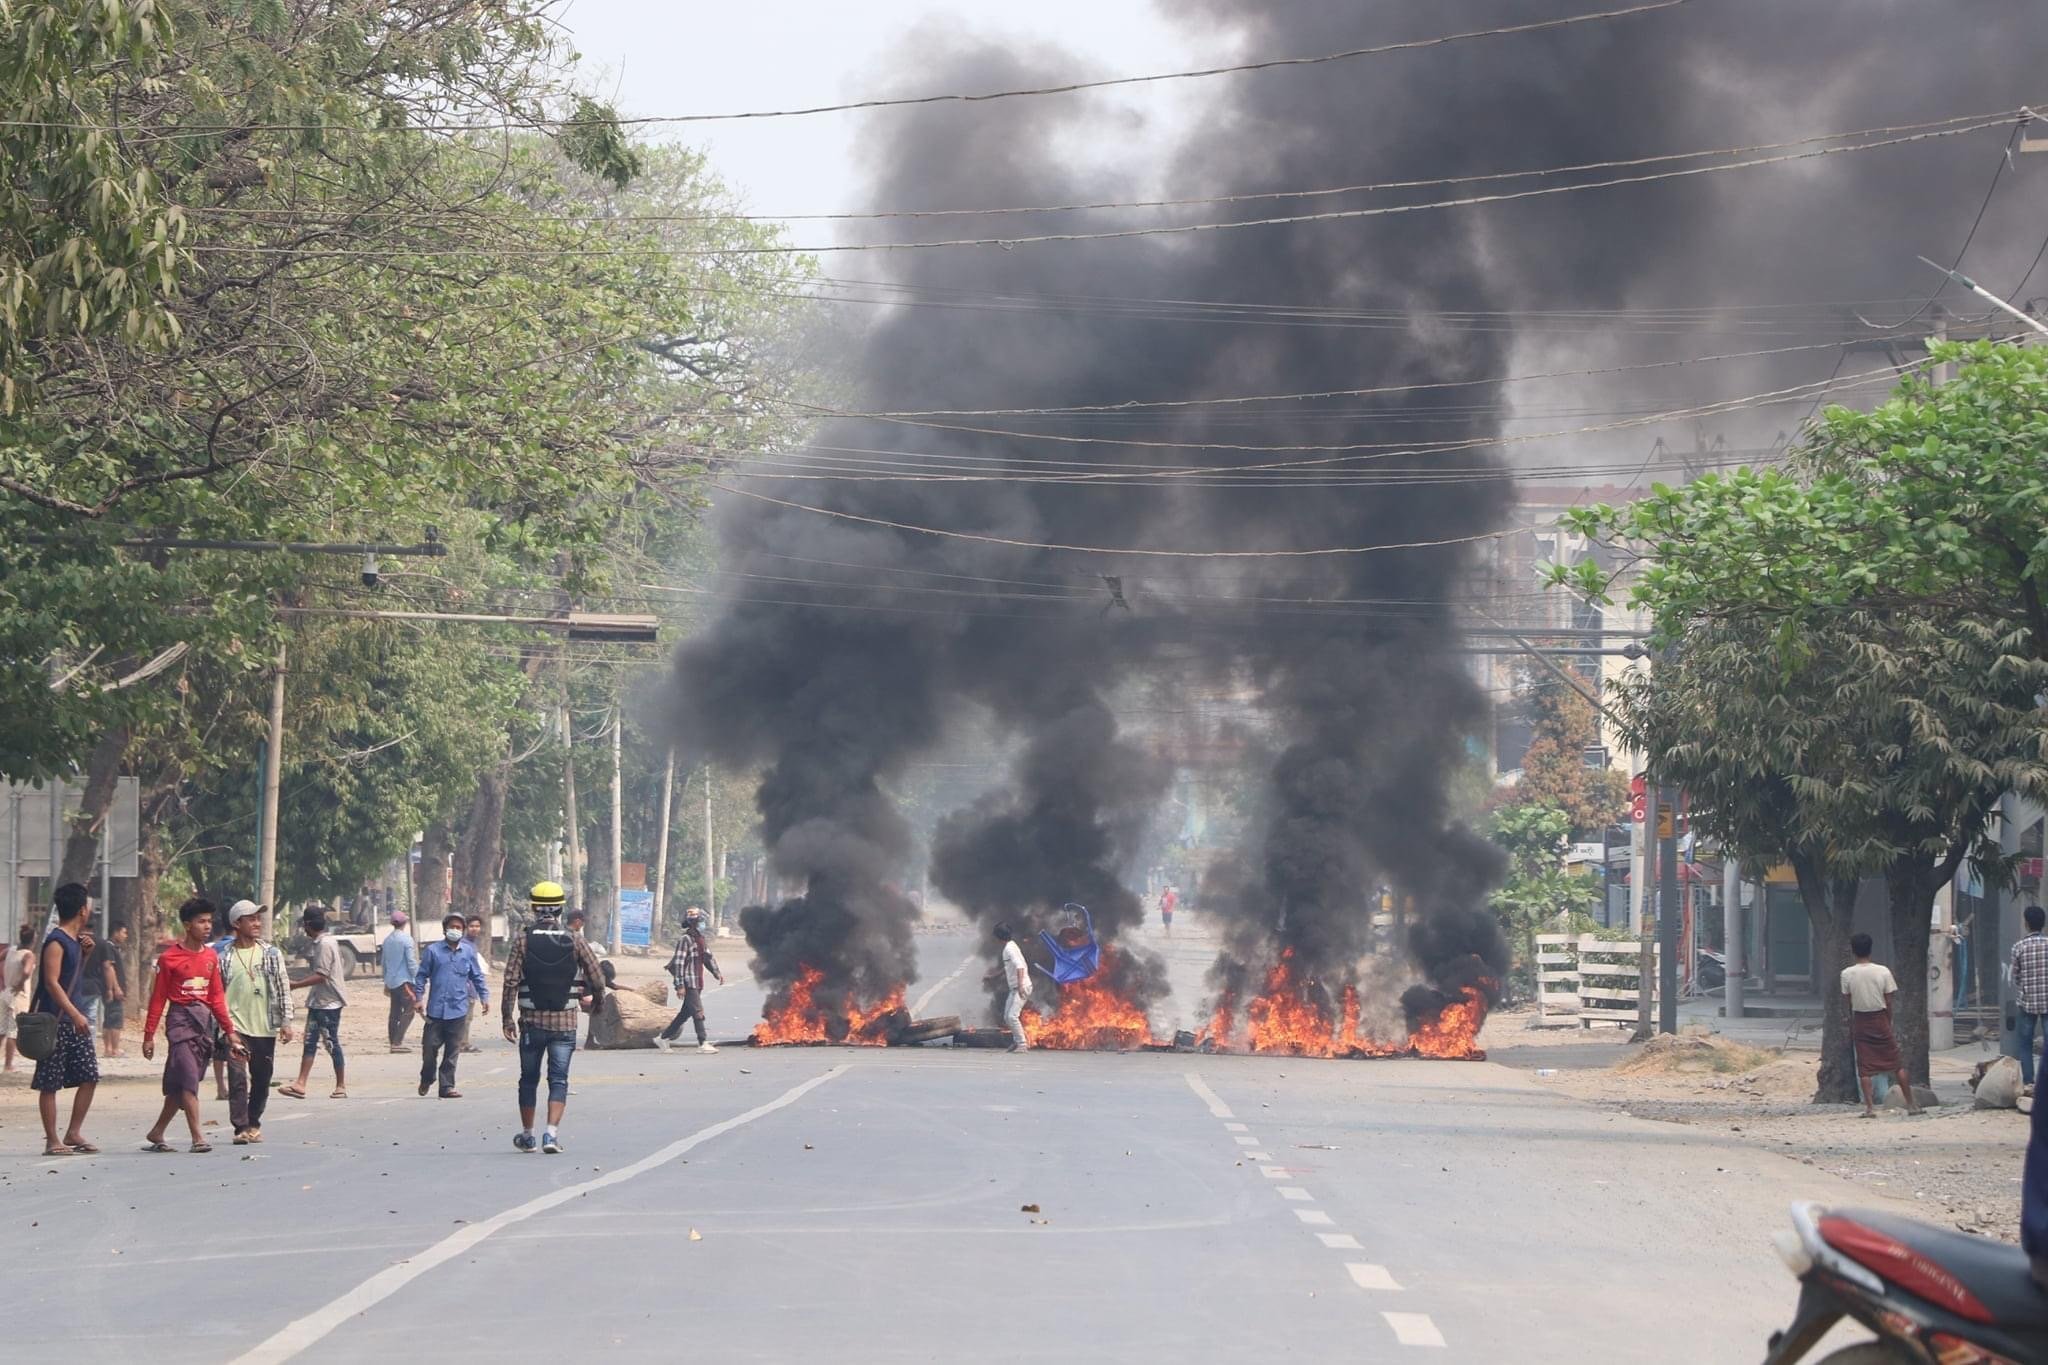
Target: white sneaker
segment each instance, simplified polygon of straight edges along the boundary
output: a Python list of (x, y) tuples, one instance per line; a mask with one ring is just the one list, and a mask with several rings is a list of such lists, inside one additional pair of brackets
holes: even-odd
[(711, 1054), (716, 1054), (719, 1050), (715, 1045), (707, 1041), (699, 1045), (697, 1049), (698, 1053)]
[(666, 1052), (670, 1051), (672, 1047), (672, 1042), (667, 1038), (657, 1035), (654, 1040), (654, 1046), (661, 1051)]

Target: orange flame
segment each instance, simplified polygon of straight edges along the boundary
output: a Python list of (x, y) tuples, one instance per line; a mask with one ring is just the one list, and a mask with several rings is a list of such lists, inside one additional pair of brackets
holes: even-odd
[[(1417, 1057), (1454, 1060), (1484, 1060), (1485, 1054), (1476, 1041), (1487, 1014), (1487, 997), (1478, 987), (1462, 987), (1461, 998), (1446, 1005), (1434, 1018), (1418, 1020), (1405, 1042), (1393, 1042), (1373, 1036), (1361, 1025), (1362, 1004), (1355, 986), (1345, 985), (1338, 999), (1341, 1016), (1333, 1018), (1320, 990), (1296, 974), (1290, 948), (1266, 975), (1261, 994), (1246, 1007), (1246, 1042), (1251, 1052), (1309, 1057)], [(1225, 1049), (1233, 1043), (1234, 1002), (1226, 995), (1200, 1039), (1201, 1045)]]
[(752, 1042), (763, 1046), (836, 1042), (864, 1046), (881, 1046), (887, 1042), (880, 1027), (887, 1017), (904, 1007), (904, 987), (896, 986), (881, 1000), (864, 1009), (849, 999), (842, 1010), (817, 1002), (817, 993), (825, 974), (815, 967), (804, 966), (785, 992), (779, 1005), (764, 1010), (763, 1020), (753, 1031)]
[(1151, 1040), (1150, 1023), (1142, 1007), (1117, 992), (1111, 984), (1116, 974), (1114, 951), (1105, 948), (1098, 971), (1088, 979), (1060, 987), (1058, 1010), (1050, 1016), (1029, 1005), (1021, 1015), (1025, 1035), (1031, 1046), (1062, 1050), (1106, 1050), (1138, 1046)]

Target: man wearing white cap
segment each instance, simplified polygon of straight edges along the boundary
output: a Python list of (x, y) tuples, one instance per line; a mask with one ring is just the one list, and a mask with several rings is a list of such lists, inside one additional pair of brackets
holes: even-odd
[(230, 1112), (236, 1146), (262, 1142), (261, 1121), (269, 1096), (277, 1043), (292, 1041), (291, 994), (281, 954), (275, 946), (262, 941), (263, 908), (246, 899), (236, 902), (228, 913), (234, 936), (217, 946), (230, 1019), (246, 1048), (246, 1057), (229, 1057)]

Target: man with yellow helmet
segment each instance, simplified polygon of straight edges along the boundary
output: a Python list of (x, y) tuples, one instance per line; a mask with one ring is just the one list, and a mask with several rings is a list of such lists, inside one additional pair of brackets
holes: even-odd
[[(601, 1001), (605, 985), (601, 966), (587, 942), (561, 925), (567, 894), (559, 884), (543, 880), (528, 893), (533, 922), (517, 940), (508, 961), (500, 999), (504, 1037), (519, 1046), (521, 1069), (518, 1092), (521, 1130), (512, 1140), (517, 1151), (559, 1154), (562, 1150), (557, 1131), (566, 1107), (570, 1064), (576, 1044), (578, 1010), (593, 1011)], [(542, 1061), (546, 1062), (549, 1095), (546, 1125), (537, 1144), (533, 1129)]]

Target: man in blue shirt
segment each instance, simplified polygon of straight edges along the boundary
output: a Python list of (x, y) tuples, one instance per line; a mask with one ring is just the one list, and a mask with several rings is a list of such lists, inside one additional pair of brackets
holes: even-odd
[(378, 947), (385, 991), (389, 1000), (388, 1025), (388, 1043), (392, 1053), (410, 1052), (403, 1039), (419, 1003), (413, 985), (420, 966), (419, 952), (404, 912), (394, 910), (391, 914), (392, 930)]
[(456, 1087), (457, 1062), (466, 1032), (472, 999), (488, 1007), (488, 981), (475, 946), (466, 939), (464, 916), (452, 912), (444, 918), (444, 940), (427, 945), (413, 981), (408, 983), (416, 999), (424, 996), (421, 1070), (418, 1093), (424, 1097), (435, 1083), (437, 1055), (439, 1095), (444, 1099), (462, 1098)]

